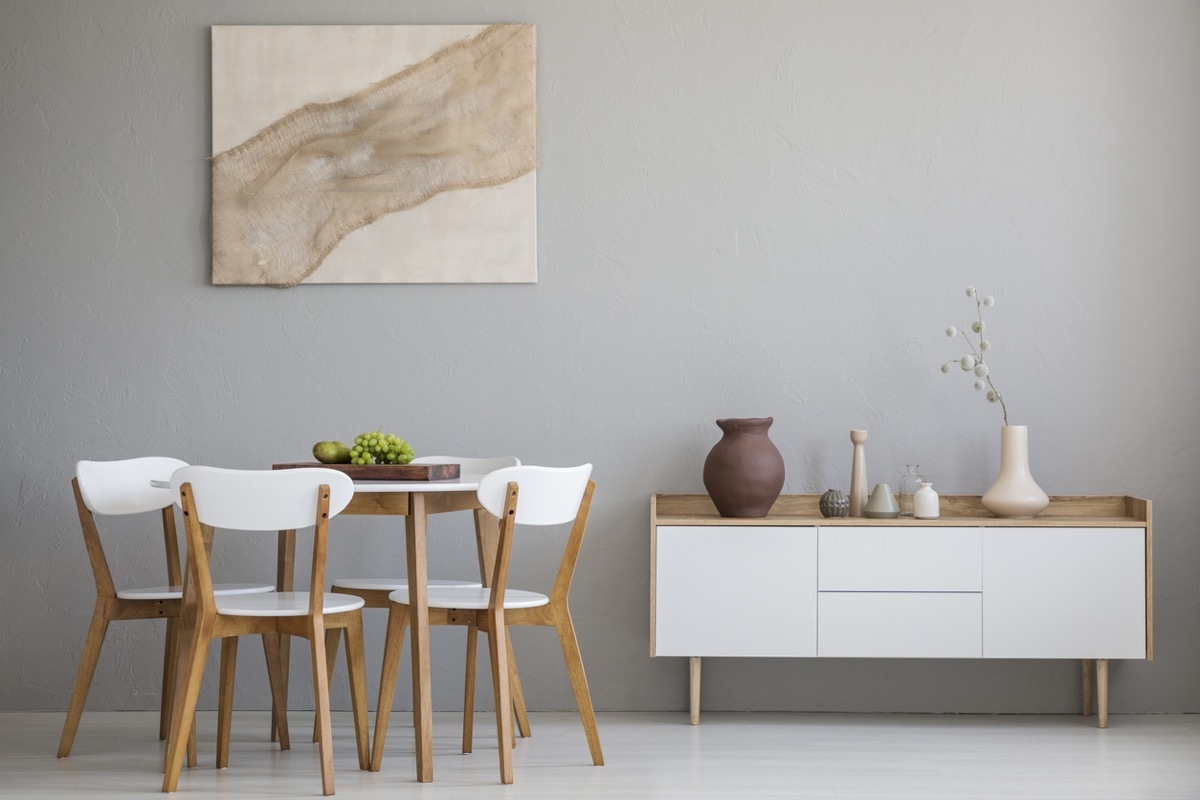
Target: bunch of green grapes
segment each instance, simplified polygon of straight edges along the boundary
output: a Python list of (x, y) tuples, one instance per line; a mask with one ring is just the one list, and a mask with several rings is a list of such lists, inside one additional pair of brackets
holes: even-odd
[(407, 464), (413, 460), (415, 454), (409, 443), (392, 434), (383, 434), (381, 427), (379, 431), (360, 434), (354, 440), (354, 445), (350, 450), (350, 463), (358, 465), (381, 464)]

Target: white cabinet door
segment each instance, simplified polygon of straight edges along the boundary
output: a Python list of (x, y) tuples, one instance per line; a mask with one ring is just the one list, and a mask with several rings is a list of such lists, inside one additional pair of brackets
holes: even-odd
[(813, 527), (720, 526), (657, 526), (656, 535), (654, 608), (655, 656), (812, 656), (816, 654), (816, 531)]
[(984, 625), (983, 656), (991, 658), (1055, 658), (1092, 659), (1145, 658), (1146, 649), (1145, 531), (1140, 528), (987, 528), (984, 535)]
[(979, 658), (981, 654), (981, 605), (979, 593), (865, 592), (821, 592), (819, 596), (818, 632), (819, 636), (818, 654), (823, 657), (948, 658)]

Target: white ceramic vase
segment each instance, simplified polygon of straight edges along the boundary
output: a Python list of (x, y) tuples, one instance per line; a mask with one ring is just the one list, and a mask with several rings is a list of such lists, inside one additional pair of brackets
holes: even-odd
[(932, 488), (932, 482), (921, 482), (920, 487), (913, 495), (913, 516), (919, 519), (938, 519), (940, 512), (939, 494)]
[(1049, 505), (1049, 498), (1037, 484), (1030, 473), (1028, 450), (1028, 430), (1026, 426), (1005, 425), (1001, 430), (1001, 456), (999, 477), (981, 498), (982, 505), (998, 517), (1019, 519), (1036, 517)]

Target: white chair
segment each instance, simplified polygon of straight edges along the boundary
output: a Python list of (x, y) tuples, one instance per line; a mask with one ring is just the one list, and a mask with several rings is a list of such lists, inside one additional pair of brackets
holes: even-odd
[[(176, 790), (182, 765), (184, 736), (187, 724), (192, 720), (211, 639), (222, 639), (218, 718), (218, 769), (227, 765), (238, 635), (261, 634), (268, 647), (278, 650), (278, 635), (300, 636), (311, 642), (315, 701), (320, 732), (320, 753), (323, 790), (327, 796), (335, 793), (328, 683), (324, 646), (326, 630), (346, 628), (352, 704), (360, 769), (369, 767), (365, 676), (362, 645), (361, 598), (324, 591), (328, 520), (346, 508), (353, 496), (353, 481), (341, 472), (324, 468), (283, 470), (245, 471), (193, 466), (178, 469), (171, 477), (171, 489), (183, 510), (188, 556), (186, 584), (181, 621), (186, 632), (181, 648), (181, 683), (176, 689), (162, 791)], [(290, 530), (313, 525), (314, 543), (309, 591), (216, 597), (212, 588), (209, 560), (204, 545), (205, 530), (269, 531)], [(282, 681), (269, 669), (275, 705), (282, 710)], [(268, 652), (268, 663), (278, 663), (278, 652)]]
[[(111, 621), (162, 618), (167, 620), (162, 681), (159, 738), (166, 739), (177, 651), (177, 638), (182, 579), (173, 500), (169, 489), (152, 487), (150, 479), (166, 477), (187, 463), (177, 459), (164, 457), (144, 457), (113, 461), (78, 461), (72, 486), (84, 540), (96, 586), (97, 596), (57, 754), (61, 758), (70, 754), (108, 626)], [(96, 516), (125, 517), (160, 511), (166, 554), (166, 585), (116, 590), (98, 531)], [(222, 584), (213, 588), (216, 593), (226, 595), (274, 591), (271, 584)], [(189, 763), (195, 763), (194, 748), (189, 754)]]
[[(477, 549), (480, 567), (481, 581), (464, 581), (440, 579), (429, 579), (427, 585), (430, 589), (452, 587), (479, 587), (487, 585), (494, 565), (496, 522), (484, 509), (478, 509), (476, 515)], [(363, 597), (366, 608), (388, 608), (389, 595), (394, 592), (408, 593), (407, 578), (338, 578), (333, 581), (331, 590)], [(412, 464), (460, 464), (460, 475), (485, 475), (497, 470), (520, 465), (520, 459), (515, 457), (487, 457), (483, 458), (433, 455), (414, 458)], [(510, 680), (518, 730), (522, 737), (530, 736), (529, 721), (515, 659), (509, 642)], [(470, 627), (467, 640), (465, 710), (473, 707), (477, 645), (477, 631)], [(332, 674), (338, 646), (338, 631), (328, 631), (327, 638), (328, 671)], [(471, 752), (471, 716), (464, 713), (463, 753)], [(318, 737), (314, 724), (314, 742)]]
[[(463, 625), (488, 632), (497, 723), (501, 781), (506, 784), (513, 783), (512, 752), (513, 735), (510, 696), (506, 625), (546, 626), (556, 628), (594, 765), (604, 765), (589, 689), (568, 605), (568, 595), (585, 531), (594, 485), (590, 478), (592, 464), (570, 468), (523, 466), (501, 469), (485, 476), (478, 487), (479, 503), (499, 520), (499, 543), (494, 571), (488, 587), (431, 587), (428, 599), (430, 625)], [(515, 525), (548, 526), (573, 523), (550, 595), (506, 588)], [(371, 763), (371, 770), (380, 769), (409, 610), (407, 593), (393, 592), (390, 597), (390, 609)]]

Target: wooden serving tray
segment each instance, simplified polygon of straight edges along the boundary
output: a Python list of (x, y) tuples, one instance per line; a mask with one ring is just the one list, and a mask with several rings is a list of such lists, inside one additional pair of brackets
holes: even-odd
[(328, 468), (342, 472), (356, 480), (419, 481), (453, 480), (460, 477), (460, 464), (406, 464), (402, 465), (390, 464), (359, 465), (347, 464), (326, 464), (315, 462), (284, 463), (271, 465), (273, 469), (315, 468)]

